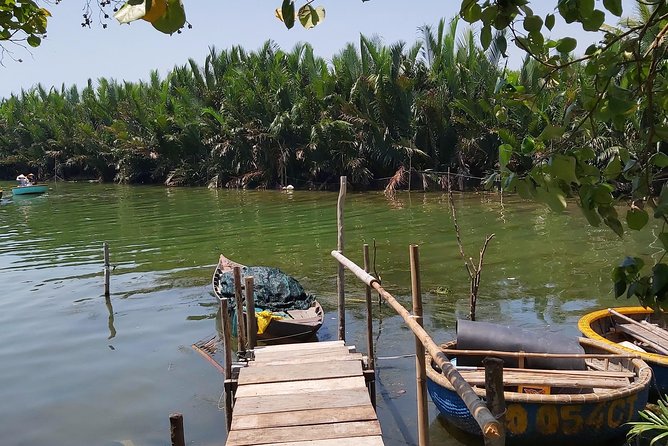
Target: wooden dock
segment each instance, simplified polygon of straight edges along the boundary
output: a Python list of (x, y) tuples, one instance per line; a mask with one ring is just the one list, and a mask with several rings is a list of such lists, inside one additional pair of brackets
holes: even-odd
[(363, 356), (352, 348), (345, 346), (343, 341), (324, 342), (257, 347), (254, 351), (256, 359), (239, 371), (231, 428), (225, 446), (279, 445), (284, 446), (333, 446), (338, 445), (374, 446), (383, 445), (380, 426), (370, 399), (363, 370)]

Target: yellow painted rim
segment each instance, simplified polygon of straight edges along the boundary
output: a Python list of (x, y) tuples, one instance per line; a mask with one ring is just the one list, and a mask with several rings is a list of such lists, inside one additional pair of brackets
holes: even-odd
[[(585, 337), (605, 343), (615, 349), (634, 354), (640, 355), (642, 359), (648, 362), (661, 364), (668, 367), (668, 356), (653, 353), (641, 352), (618, 344), (610, 341), (592, 329), (591, 326), (595, 321), (611, 316), (607, 308), (589, 313), (580, 318), (578, 322), (578, 328)], [(653, 313), (653, 309), (638, 306), (634, 307), (615, 307), (614, 310), (624, 315), (641, 314), (649, 314)]]

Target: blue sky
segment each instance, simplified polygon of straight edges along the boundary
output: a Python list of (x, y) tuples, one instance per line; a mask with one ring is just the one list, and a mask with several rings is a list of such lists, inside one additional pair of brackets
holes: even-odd
[[(349, 42), (358, 42), (360, 33), (380, 36), (386, 44), (401, 40), (411, 44), (418, 39), (418, 27), (425, 24), (435, 25), (440, 18), (450, 19), (458, 12), (460, 0), (373, 0), (364, 3), (360, 0), (318, 0), (313, 4), (325, 6), (327, 13), (327, 19), (312, 30), (303, 30), (299, 24), (289, 31), (273, 16), (273, 10), (281, 4), (281, 0), (183, 0), (192, 29), (170, 36), (157, 32), (146, 22), (140, 21), (127, 25), (119, 25), (113, 18), (109, 20), (107, 30), (96, 24), (90, 29), (81, 27), (83, 0), (66, 0), (57, 5), (48, 6), (53, 16), (49, 24), (48, 37), (39, 48), (32, 49), (31, 53), (21, 49), (14, 49), (14, 57), (23, 59), (22, 64), (5, 57), (4, 67), (0, 67), (0, 98), (40, 83), (46, 87), (77, 84), (82, 86), (89, 78), (95, 80), (102, 77), (131, 81), (147, 78), (150, 71), (156, 68), (163, 75), (176, 65), (185, 64), (190, 57), (202, 63), (211, 45), (221, 50), (238, 44), (252, 51), (270, 38), (287, 50), (300, 41), (309, 41), (314, 47), (316, 54), (329, 59)], [(559, 22), (552, 33), (556, 36), (570, 35), (591, 42), (594, 38), (577, 26), (568, 26)], [(556, 0), (534, 0), (534, 10), (544, 16), (556, 4)], [(520, 64), (520, 52), (512, 49), (510, 67)], [(462, 22), (459, 30), (464, 30), (466, 24)]]

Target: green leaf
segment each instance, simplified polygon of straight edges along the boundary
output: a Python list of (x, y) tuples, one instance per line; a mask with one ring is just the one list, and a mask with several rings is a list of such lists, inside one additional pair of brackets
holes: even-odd
[(652, 286), (651, 290), (654, 295), (658, 296), (664, 294), (668, 289), (668, 265), (664, 263), (659, 263), (654, 266), (653, 270), (652, 281)]
[(620, 159), (618, 156), (614, 156), (609, 162), (607, 166), (604, 168), (603, 173), (608, 180), (612, 180), (617, 178), (621, 174), (622, 170), (622, 164)]
[(528, 32), (538, 32), (542, 29), (543, 21), (541, 17), (536, 15), (526, 16), (523, 23), (524, 29)]
[(461, 11), (462, 16), (465, 21), (469, 23), (473, 23), (479, 20), (481, 17), (482, 10), (479, 4), (475, 0), (471, 1), (463, 0), (468, 6), (467, 8)]
[(41, 43), (41, 39), (40, 37), (33, 35), (31, 35), (27, 37), (27, 43), (32, 47), (38, 47)]
[(576, 165), (576, 161), (574, 157), (557, 154), (551, 157), (549, 161), (550, 170), (553, 175), (569, 184), (571, 183), (580, 184), (575, 171)]
[(665, 154), (661, 152), (659, 152), (652, 156), (652, 161), (655, 166), (659, 168), (663, 168), (668, 167), (668, 155)]
[(582, 24), (583, 29), (587, 31), (598, 31), (604, 23), (605, 17), (605, 13), (600, 10), (594, 10), (592, 14), (588, 17), (583, 19)]
[(579, 12), (582, 19), (589, 17), (594, 11), (595, 4), (594, 0), (579, 0), (578, 2)]
[(141, 19), (146, 13), (146, 4), (144, 0), (138, 1), (130, 0), (123, 5), (114, 15), (117, 21), (122, 24), (129, 23), (136, 20)]
[(484, 50), (487, 50), (491, 44), (492, 38), (491, 26), (487, 25), (482, 27), (480, 35), (480, 39), (481, 45)]
[(313, 28), (320, 22), (324, 19), (325, 15), (325, 11), (323, 7), (314, 8), (308, 4), (301, 7), (298, 12), (298, 15), (300, 22), (304, 28), (309, 29)]
[(654, 212), (654, 218), (661, 218), (668, 215), (668, 184), (664, 184), (664, 185), (659, 196), (659, 200)]
[(618, 218), (606, 218), (602, 221), (609, 227), (620, 237), (622, 237), (624, 232), (624, 230), (622, 225)]
[(624, 269), (626, 273), (634, 276), (640, 272), (644, 265), (644, 261), (640, 258), (636, 257), (626, 256), (622, 261), (619, 266)]
[(498, 34), (495, 40), (496, 42), (496, 46), (503, 56), (503, 57), (507, 57), (506, 50), (507, 52), (507, 41), (504, 35), (500, 34)]
[(564, 128), (559, 126), (547, 125), (538, 137), (538, 139), (543, 141), (560, 138), (564, 132)]
[(614, 292), (615, 298), (617, 298), (623, 295), (626, 290), (627, 286), (627, 285), (626, 281), (615, 281), (614, 284)]
[(556, 48), (560, 53), (568, 53), (574, 50), (577, 46), (577, 40), (574, 38), (570, 37), (566, 37), (559, 40), (557, 45)]
[(535, 143), (534, 139), (530, 136), (526, 136), (523, 140), (521, 146), (521, 153), (524, 154), (532, 154), (535, 148)]
[(668, 251), (668, 233), (664, 232), (662, 232), (658, 237), (661, 242), (662, 242), (664, 249)]
[(294, 26), (295, 20), (295, 6), (293, 0), (283, 0), (281, 11), (281, 18), (287, 28), (290, 29)]
[(627, 224), (630, 229), (636, 230), (640, 230), (645, 227), (649, 220), (649, 216), (645, 210), (636, 208), (632, 208), (627, 211), (626, 218)]
[(499, 146), (499, 162), (501, 169), (505, 168), (510, 160), (513, 152), (513, 147), (508, 144), (503, 144)]
[(547, 14), (545, 20), (545, 26), (549, 29), (547, 30), (552, 30), (555, 24), (555, 15), (553, 14)]
[(623, 0), (603, 0), (603, 3), (604, 7), (614, 15), (618, 17), (621, 17), (623, 12), (622, 1)]
[(171, 34), (177, 31), (183, 27), (186, 21), (186, 14), (181, 0), (168, 0), (166, 13), (161, 17), (152, 23), (152, 26), (157, 30), (166, 34)]

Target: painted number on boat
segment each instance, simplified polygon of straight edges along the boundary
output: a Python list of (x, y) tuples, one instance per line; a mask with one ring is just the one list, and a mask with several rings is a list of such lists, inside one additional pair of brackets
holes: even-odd
[(596, 404), (572, 405), (557, 405), (551, 404), (535, 405), (509, 404), (506, 413), (506, 421), (507, 429), (511, 434), (518, 435), (533, 431), (546, 435), (553, 435), (558, 433), (568, 435), (573, 435), (588, 429), (615, 429), (631, 419), (636, 411), (636, 406), (637, 395), (632, 395), (628, 397)]

